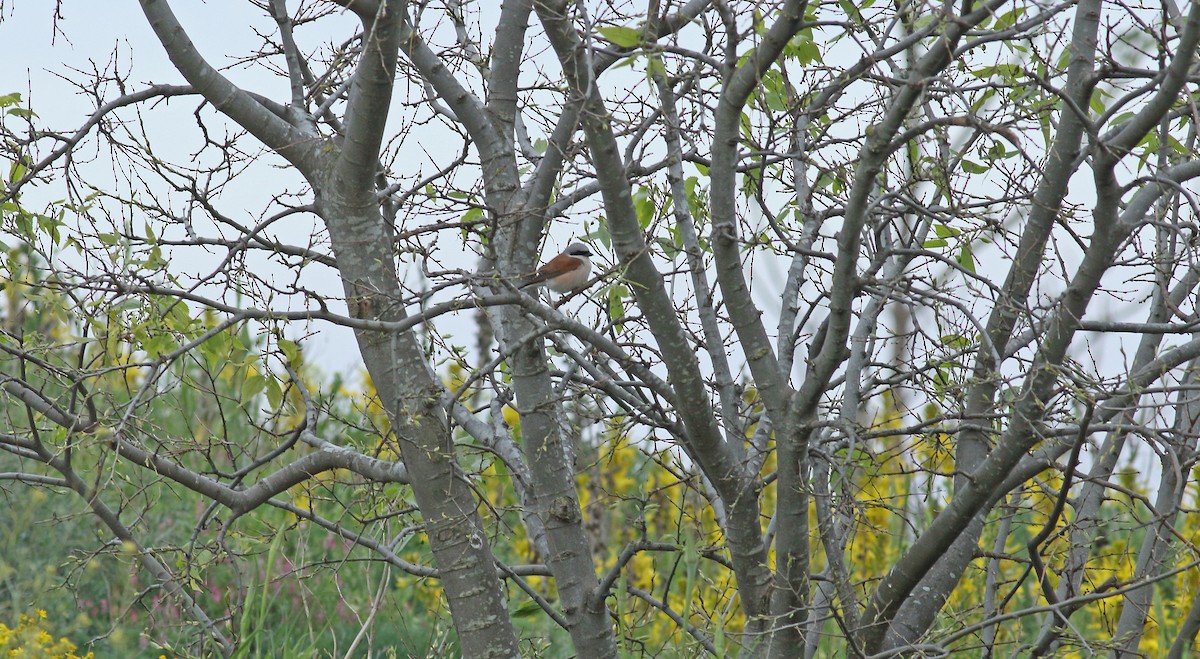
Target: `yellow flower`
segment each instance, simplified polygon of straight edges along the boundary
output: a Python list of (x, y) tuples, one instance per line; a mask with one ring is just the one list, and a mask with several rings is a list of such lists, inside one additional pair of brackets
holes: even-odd
[(6, 657), (33, 657), (59, 659), (91, 659), (91, 652), (81, 658), (75, 654), (76, 646), (65, 638), (60, 638), (56, 641), (54, 637), (44, 626), (43, 621), (47, 619), (46, 611), (37, 608), (32, 615), (21, 614), (16, 630), (0, 623), (0, 651)]

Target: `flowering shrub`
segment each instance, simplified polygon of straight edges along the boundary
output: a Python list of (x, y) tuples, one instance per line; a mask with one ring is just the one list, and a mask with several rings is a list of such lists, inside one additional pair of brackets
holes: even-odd
[(33, 616), (22, 614), (16, 628), (12, 629), (0, 622), (0, 657), (16, 657), (36, 659), (92, 659), (94, 653), (90, 652), (82, 656), (75, 654), (77, 646), (65, 638), (55, 639), (46, 629), (46, 611), (38, 609)]

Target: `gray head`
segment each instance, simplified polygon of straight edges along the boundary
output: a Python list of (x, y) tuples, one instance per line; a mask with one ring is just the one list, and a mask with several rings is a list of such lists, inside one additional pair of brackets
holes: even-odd
[(569, 256), (586, 259), (592, 256), (592, 253), (587, 245), (581, 242), (572, 242), (563, 253)]

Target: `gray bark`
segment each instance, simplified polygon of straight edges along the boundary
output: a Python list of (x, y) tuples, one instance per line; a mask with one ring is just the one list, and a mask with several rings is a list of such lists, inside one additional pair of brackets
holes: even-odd
[[(1131, 400), (1120, 399), (1105, 402), (1100, 408), (1100, 417), (1114, 416), (1121, 420), (1122, 428), (1106, 434), (1094, 462), (1073, 503), (1075, 519), (1069, 533), (1070, 547), (1055, 595), (1060, 601), (1068, 599), (1079, 593), (1087, 561), (1093, 549), (1093, 542), (1102, 525), (1099, 518), (1099, 513), (1106, 489), (1104, 483), (1110, 479), (1120, 459), (1129, 434), (1140, 393), (1136, 393)], [(1200, 270), (1193, 268), (1170, 293), (1169, 298), (1156, 291), (1146, 323), (1165, 322), (1170, 316), (1172, 308), (1177, 308), (1200, 282)], [(1140, 372), (1154, 358), (1162, 341), (1163, 335), (1145, 335), (1133, 357), (1133, 372)], [(1050, 647), (1060, 623), (1059, 617), (1048, 613), (1035, 647)]]
[[(318, 213), (327, 225), (350, 310), (357, 318), (396, 323), (405, 319), (395, 262), (375, 193), (375, 176), (404, 21), (404, 2), (390, 1), (376, 6), (374, 13), (364, 14), (365, 48), (351, 86), (342, 138), (338, 146), (328, 145), (273, 114), (210, 67), (196, 51), (164, 0), (143, 0), (143, 10), (175, 66), (186, 79), (217, 108), (297, 166), (308, 177), (316, 193)], [(507, 614), (507, 604), (473, 494), (457, 467), (454, 446), (441, 402), (441, 385), (434, 377), (412, 332), (396, 333), (357, 330), (358, 346), (389, 416), (407, 469), (422, 476), (411, 481), (465, 654), (482, 657), (519, 657), (516, 633)]]
[(627, 265), (626, 278), (632, 282), (634, 294), (664, 357), (672, 388), (678, 401), (677, 411), (687, 431), (686, 444), (726, 504), (730, 525), (727, 537), (744, 609), (751, 621), (760, 621), (766, 610), (767, 585), (770, 579), (759, 521), (758, 499), (752, 482), (745, 478), (735, 453), (719, 430), (699, 368), (660, 276), (650, 257), (633, 208), (629, 181), (624, 173), (626, 169), (589, 67), (580, 55), (580, 43), (568, 17), (566, 1), (540, 3), (534, 7), (562, 64), (573, 97), (582, 104), (582, 127), (595, 164), (617, 257)]
[(1190, 464), (1196, 451), (1197, 439), (1200, 434), (1200, 405), (1193, 388), (1200, 383), (1200, 362), (1192, 362), (1184, 382), (1185, 388), (1179, 393), (1175, 406), (1176, 420), (1175, 427), (1162, 449), (1160, 463), (1162, 474), (1154, 506), (1154, 518), (1147, 529), (1138, 554), (1133, 580), (1145, 584), (1124, 593), (1121, 613), (1114, 636), (1118, 644), (1111, 650), (1111, 656), (1118, 659), (1137, 655), (1154, 595), (1154, 584), (1165, 572), (1173, 567), (1171, 545), (1176, 533), (1174, 526), (1181, 513)]

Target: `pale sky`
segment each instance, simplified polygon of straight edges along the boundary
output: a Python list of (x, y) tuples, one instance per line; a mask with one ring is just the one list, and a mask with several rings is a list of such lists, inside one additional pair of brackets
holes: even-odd
[[(0, 38), (7, 47), (5, 65), (0, 68), (0, 94), (18, 91), (30, 100), (44, 127), (69, 133), (80, 125), (95, 105), (60, 75), (82, 81), (93, 68), (106, 68), (115, 62), (115, 68), (127, 76), (130, 90), (152, 83), (183, 83), (151, 31), (136, 2), (93, 2), (65, 0), (56, 33), (53, 3), (16, 0), (3, 4)], [(230, 56), (254, 52), (262, 42), (252, 28), (273, 34), (277, 28), (273, 21), (248, 2), (177, 0), (172, 5), (200, 52), (236, 83), (285, 102), (288, 97), (285, 80), (256, 67), (230, 67)], [(298, 189), (301, 184), (295, 173), (281, 168), (256, 167), (224, 191), (218, 201), (225, 212), (240, 210), (251, 225), (269, 205), (270, 196), (287, 187)], [(174, 99), (142, 116), (159, 141), (153, 147), (169, 157), (186, 158), (197, 149), (199, 137), (191, 113), (198, 104), (194, 98)], [(316, 358), (321, 367), (352, 372), (361, 363), (349, 331), (339, 330), (309, 341), (307, 354)], [(779, 305), (774, 296), (785, 273), (777, 264), (755, 263), (755, 294), (768, 310)], [(302, 46), (343, 39), (353, 33), (355, 21), (347, 15), (344, 31), (326, 19), (313, 28), (297, 31)], [(417, 134), (418, 148), (412, 151), (413, 172), (428, 171), (440, 145), (438, 139), (424, 132)], [(326, 271), (323, 277), (314, 270), (309, 288), (341, 296), (336, 277)], [(1090, 197), (1090, 178), (1084, 170), (1073, 181), (1073, 197)], [(562, 235), (553, 235), (546, 251), (553, 253), (570, 241), (574, 227), (568, 226)], [(99, 178), (111, 177), (99, 154), (91, 165)], [(976, 253), (981, 268), (987, 268), (987, 246), (981, 246)], [(44, 203), (63, 196), (60, 187), (45, 191)], [(247, 150), (258, 146), (248, 136), (238, 143)], [(474, 264), (469, 260), (449, 266), (471, 268)], [(203, 272), (203, 261), (190, 269)], [(115, 87), (105, 97), (116, 97)], [(171, 122), (184, 123), (178, 131)], [(38, 191), (26, 195), (27, 203)], [(271, 181), (260, 178), (269, 173)]]
[[(171, 65), (136, 2), (74, 2), (67, 0), (57, 30), (51, 5), (25, 1), (4, 8), (0, 37), (10, 45), (9, 64), (0, 70), (0, 94), (19, 90), (40, 117), (39, 126), (70, 133), (82, 124), (96, 104), (62, 76), (83, 82), (94, 69), (116, 68), (127, 79), (129, 92), (151, 84), (183, 84), (183, 79)], [(263, 43), (252, 28), (274, 35), (278, 26), (249, 2), (202, 2), (178, 0), (172, 3), (178, 17), (203, 56), (237, 84), (285, 103), (290, 99), (286, 80), (259, 67), (234, 66), (231, 57), (255, 52)], [(262, 218), (272, 196), (285, 189), (300, 190), (304, 184), (297, 173), (287, 168), (257, 166), (227, 185), (217, 201), (222, 211), (252, 225)], [(202, 146), (192, 113), (199, 101), (191, 97), (173, 99), (141, 113), (156, 152), (184, 164)], [(296, 323), (293, 339), (318, 329), (320, 333), (305, 340), (306, 354), (325, 370), (356, 374), (362, 367), (351, 331), (319, 323), (306, 328)], [(436, 122), (421, 126), (401, 147), (405, 157), (392, 168), (412, 179), (421, 178), (458, 155), (459, 138), (443, 139)], [(331, 41), (339, 43), (354, 33), (357, 19), (344, 14), (345, 27), (327, 18), (310, 27), (298, 27), (296, 37), (303, 50)], [(557, 220), (546, 245), (547, 254), (554, 254), (586, 231), (587, 216)], [(341, 285), (334, 274), (315, 265), (306, 270), (305, 288), (341, 298)], [(104, 188), (120, 187), (104, 157), (92, 148), (79, 151), (93, 156), (96, 161), (82, 166), (95, 183)], [(171, 265), (195, 273), (205, 273), (224, 253), (199, 254), (191, 249)], [(477, 265), (470, 253), (446, 249), (451, 244), (445, 239), (439, 245), (440, 267), (471, 270)], [(455, 332), (454, 342), (474, 346), (472, 314), (464, 314), (461, 331), (449, 317), (438, 321), (440, 330)], [(61, 184), (27, 192), (23, 201), (47, 203), (64, 197)], [(294, 244), (306, 244), (312, 227), (301, 226), (282, 238)], [(419, 268), (401, 269), (408, 285), (420, 287)], [(262, 147), (247, 135), (239, 140), (238, 147), (249, 150)], [(589, 319), (599, 314), (597, 304), (583, 300)], [(105, 92), (105, 101), (120, 95), (114, 85)], [(293, 274), (282, 270), (277, 277), (289, 283)], [(644, 78), (626, 68), (614, 74)], [(140, 233), (143, 219), (133, 217), (133, 228)], [(263, 159), (284, 162), (268, 153)], [(266, 272), (279, 266), (263, 263)], [(607, 260), (603, 254), (597, 254), (600, 264)]]
[[(4, 6), (0, 37), (6, 45), (6, 64), (0, 68), (0, 94), (19, 91), (39, 116), (39, 126), (70, 134), (84, 122), (96, 105), (67, 79), (83, 82), (94, 69), (116, 69), (126, 78), (128, 91), (135, 91), (149, 84), (184, 84), (182, 76), (175, 71), (135, 2), (74, 2), (66, 0), (56, 29), (52, 3), (18, 2)], [(286, 102), (288, 93), (285, 80), (255, 67), (228, 67), (233, 63), (229, 56), (254, 52), (262, 43), (251, 28), (274, 32), (277, 26), (247, 2), (197, 2), (189, 0), (171, 4), (201, 53), (238, 84)], [(200, 136), (191, 114), (200, 102), (195, 98), (181, 98), (142, 113), (157, 152), (186, 163), (200, 145)], [(226, 187), (218, 201), (221, 210), (251, 225), (257, 222), (273, 195), (285, 188), (277, 177), (286, 176), (296, 179), (286, 187), (298, 188), (302, 182), (297, 174), (277, 168), (255, 167)], [(338, 370), (353, 376), (361, 369), (361, 361), (350, 330), (313, 325), (322, 335), (305, 340), (306, 355), (325, 371)], [(103, 154), (93, 148), (80, 151), (95, 158), (81, 167), (104, 188), (115, 184)], [(319, 273), (315, 267), (303, 284), (313, 290), (341, 297), (341, 286), (329, 270)], [(63, 198), (63, 186), (55, 184), (27, 192), (23, 202), (32, 207)], [(211, 252), (212, 259), (191, 249), (181, 260), (189, 272), (202, 273), (224, 253)], [(299, 226), (294, 240), (303, 245), (312, 228)], [(259, 146), (251, 136), (239, 140), (239, 147), (251, 150)], [(105, 92), (105, 101), (120, 95), (114, 85)], [(299, 323), (293, 329), (297, 338), (309, 331)], [(133, 225), (140, 233), (143, 220), (133, 218)], [(347, 17), (347, 35), (355, 23)], [(180, 131), (171, 122), (187, 122)], [(291, 273), (281, 272), (278, 276), (289, 281)], [(326, 39), (345, 38), (330, 33)], [(55, 146), (46, 141), (45, 150)]]

